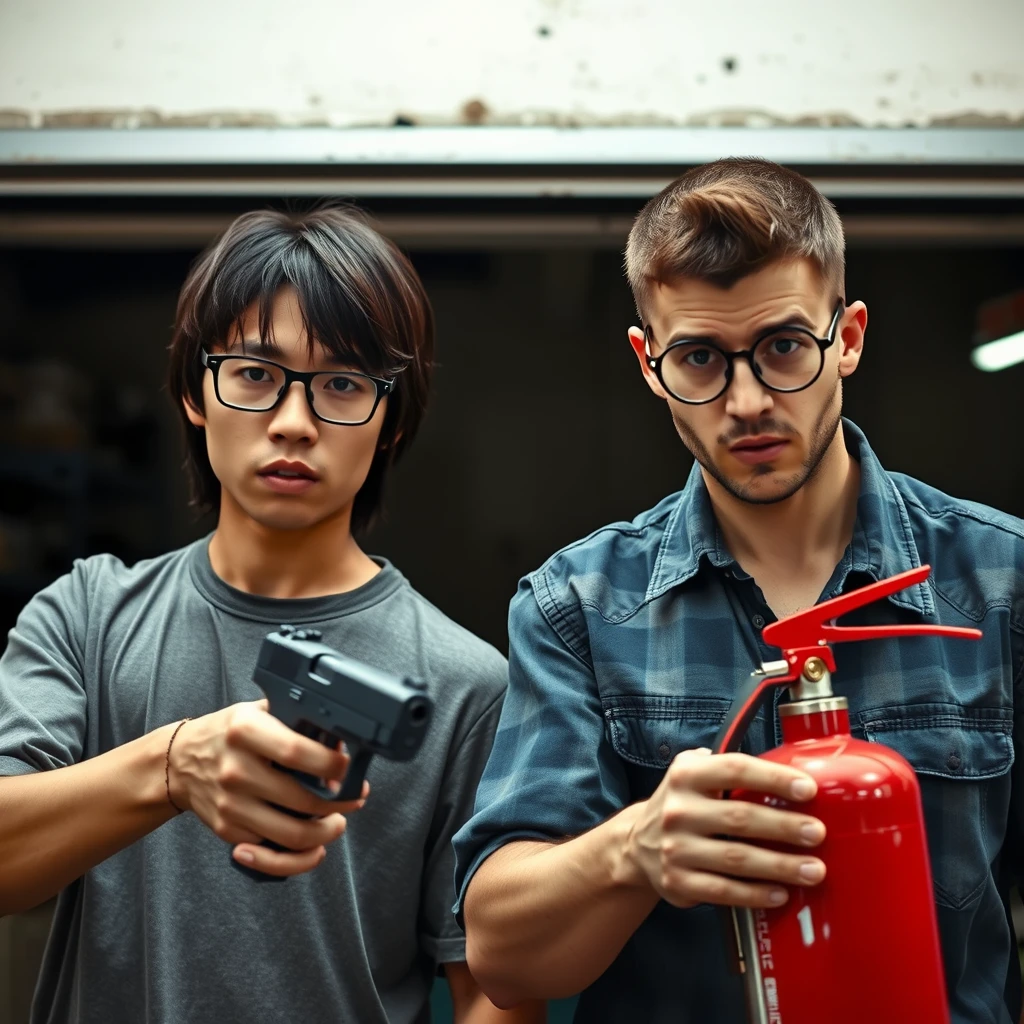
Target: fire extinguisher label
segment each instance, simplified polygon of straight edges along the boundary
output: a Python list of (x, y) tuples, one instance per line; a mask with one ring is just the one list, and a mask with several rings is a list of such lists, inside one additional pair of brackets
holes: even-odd
[(777, 982), (773, 975), (775, 968), (767, 913), (762, 909), (754, 910), (756, 936), (758, 948), (758, 958), (767, 1013), (766, 1024), (783, 1024), (779, 1006)]
[(774, 971), (774, 963), (772, 953), (772, 943), (769, 933), (768, 920), (763, 910), (756, 910), (755, 915), (756, 933), (759, 957), (762, 972)]
[(778, 997), (776, 983), (776, 979), (769, 977), (765, 977), (763, 985), (768, 1015), (767, 1018), (768, 1024), (782, 1024), (782, 1018), (778, 1008)]

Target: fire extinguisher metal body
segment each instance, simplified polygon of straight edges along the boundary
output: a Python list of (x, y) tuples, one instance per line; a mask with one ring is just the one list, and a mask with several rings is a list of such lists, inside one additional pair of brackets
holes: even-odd
[(819, 793), (810, 801), (797, 805), (759, 794), (734, 792), (731, 797), (800, 811), (823, 821), (827, 836), (814, 853), (827, 864), (827, 879), (812, 888), (791, 887), (789, 900), (782, 908), (752, 911), (753, 927), (766, 1020), (771, 1024), (903, 1024), (908, 1021), (948, 1024), (949, 1018), (919, 784), (913, 769), (895, 750), (851, 737), (845, 699), (833, 698), (781, 706), (784, 743), (760, 756), (767, 760), (795, 767), (816, 778)]
[(837, 668), (830, 643), (927, 635), (963, 639), (980, 639), (980, 630), (927, 623), (845, 627), (835, 624), (839, 616), (925, 580), (931, 567), (922, 566), (840, 596), (764, 627), (764, 643), (782, 649), (783, 660), (762, 664), (738, 692), (713, 746), (714, 753), (737, 751), (759, 705), (776, 686), (789, 685), (793, 702), (779, 707), (784, 743), (760, 757), (802, 770), (816, 779), (818, 790), (813, 800), (796, 804), (764, 794), (735, 790), (725, 796), (809, 814), (823, 821), (827, 835), (815, 852), (826, 864), (827, 877), (815, 887), (791, 886), (787, 903), (777, 909), (732, 909), (729, 929), (736, 968), (743, 974), (750, 1024), (949, 1024), (949, 1015), (920, 788), (914, 770), (902, 756), (884, 745), (857, 740), (850, 733), (846, 698), (833, 696), (830, 675)]

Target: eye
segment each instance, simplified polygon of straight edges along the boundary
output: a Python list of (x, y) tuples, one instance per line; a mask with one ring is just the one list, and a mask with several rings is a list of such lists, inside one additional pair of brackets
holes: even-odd
[(788, 335), (783, 334), (772, 336), (765, 340), (764, 346), (769, 355), (779, 357), (792, 356), (809, 347), (808, 339), (798, 334)]
[(327, 379), (325, 386), (326, 390), (332, 391), (339, 394), (345, 394), (354, 392), (360, 390), (359, 385), (355, 379), (347, 376), (337, 376)]
[(246, 366), (241, 369), (240, 374), (243, 380), (252, 383), (265, 383), (271, 380), (271, 376), (269, 372), (265, 367), (257, 366)]
[(703, 368), (708, 366), (714, 357), (713, 351), (706, 348), (697, 348), (689, 351), (684, 355), (683, 360), (688, 365), (698, 368)]

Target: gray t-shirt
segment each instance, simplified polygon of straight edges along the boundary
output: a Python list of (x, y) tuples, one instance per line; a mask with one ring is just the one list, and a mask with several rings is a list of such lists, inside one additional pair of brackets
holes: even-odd
[(230, 867), (230, 847), (191, 814), (182, 814), (102, 863), (60, 893), (33, 1009), (33, 1024), (134, 1024), (160, 1022), (419, 1024), (429, 1020), (429, 992), (439, 964), (465, 960), (463, 936), (450, 911), (454, 899), (451, 837), (470, 815), (477, 783), (488, 755), (507, 679), (504, 657), (433, 608), (386, 560), (377, 576), (354, 592), (320, 598), (279, 600), (249, 595), (227, 585), (211, 570), (206, 540), (128, 569), (113, 556), (90, 557), (32, 599), (19, 618), (0, 663), (0, 775), (64, 767), (109, 750), (170, 722), (262, 696), (251, 677), (262, 638), (284, 622), (322, 629), (324, 642), (365, 663), (425, 679), (437, 707), (423, 746), (411, 762), (397, 763), (375, 758), (368, 773), (372, 794), (318, 868), (282, 883), (256, 883)]

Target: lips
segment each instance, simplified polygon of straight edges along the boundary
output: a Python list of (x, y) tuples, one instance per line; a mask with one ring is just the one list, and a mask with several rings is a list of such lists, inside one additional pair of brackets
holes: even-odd
[(278, 460), (258, 471), (258, 476), (274, 476), (284, 479), (307, 479), (313, 481), (319, 480), (317, 473), (304, 463), (296, 461)]
[(730, 448), (731, 454), (741, 462), (750, 465), (774, 461), (778, 457), (789, 442), (785, 439), (773, 436), (763, 435), (761, 436), (743, 438)]
[(286, 495), (300, 495), (314, 487), (320, 478), (312, 468), (301, 462), (284, 460), (279, 460), (258, 471), (258, 477), (267, 488), (277, 494)]
[(758, 449), (786, 443), (785, 439), (774, 435), (760, 435), (756, 436), (743, 438), (730, 447), (733, 451), (741, 449)]

